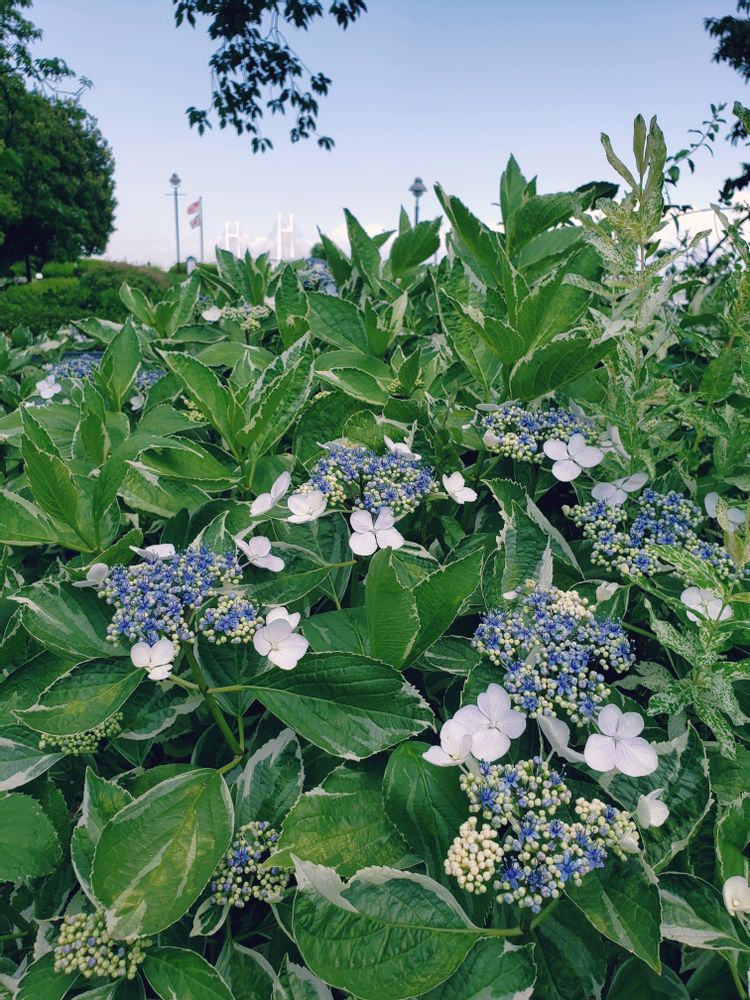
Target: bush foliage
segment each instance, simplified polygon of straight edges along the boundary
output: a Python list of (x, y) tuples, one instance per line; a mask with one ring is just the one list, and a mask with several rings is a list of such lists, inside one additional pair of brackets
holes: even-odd
[(511, 158), (500, 180), (501, 233), (486, 227), (457, 197), (436, 189), (450, 227), (447, 254), (435, 265), (440, 219), (371, 237), (348, 211), (349, 254), (322, 237), (323, 260), (280, 265), (218, 251), (218, 262), (161, 295), (123, 284), (124, 320), (88, 317), (36, 342), (16, 329), (1, 351), (0, 614), (5, 677), (0, 684), (0, 868), (2, 879), (0, 990), (24, 1000), (167, 998), (537, 998), (746, 997), (750, 945), (747, 871), (750, 685), (748, 646), (749, 249), (727, 219), (727, 253), (708, 269), (695, 262), (693, 245), (662, 246), (664, 143), (657, 124), (638, 118), (630, 166), (602, 139), (625, 192), (540, 193)]

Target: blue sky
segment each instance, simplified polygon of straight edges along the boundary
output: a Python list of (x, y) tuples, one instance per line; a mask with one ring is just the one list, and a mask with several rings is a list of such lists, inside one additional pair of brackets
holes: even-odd
[[(431, 189), (422, 201), (423, 218), (439, 212), (431, 187), (437, 180), (489, 223), (497, 223), (498, 179), (512, 151), (527, 176), (538, 174), (540, 191), (569, 189), (593, 178), (614, 178), (600, 148), (599, 133), (606, 130), (621, 153), (628, 154), (633, 116), (657, 114), (672, 151), (686, 144), (687, 131), (708, 116), (708, 103), (750, 99), (738, 74), (711, 62), (712, 42), (702, 28), (702, 17), (733, 12), (734, 0), (566, 0), (370, 0), (368, 13), (345, 33), (321, 23), (295, 40), (297, 50), (311, 70), (324, 70), (333, 80), (332, 94), (322, 103), (321, 131), (334, 137), (337, 147), (329, 154), (308, 143), (290, 146), (282, 119), (268, 127), (277, 148), (264, 156), (252, 156), (247, 139), (216, 128), (202, 137), (189, 129), (184, 112), (189, 105), (208, 105), (210, 41), (204, 31), (173, 27), (171, 0), (35, 0), (31, 17), (45, 33), (39, 53), (60, 55), (95, 85), (82, 99), (114, 149), (117, 166), (117, 227), (106, 256), (167, 264), (174, 256), (172, 204), (164, 195), (173, 170), (183, 178), (184, 203), (203, 195), (208, 245), (223, 231), (225, 220), (237, 221), (250, 239), (262, 237), (274, 227), (277, 212), (294, 213), (296, 226), (311, 240), (317, 228), (340, 239), (345, 205), (368, 227), (393, 227), (400, 203), (412, 204), (407, 189), (418, 173)], [(684, 180), (679, 199), (704, 207), (713, 200), (721, 180), (733, 171), (742, 153), (721, 140), (713, 159), (701, 153), (696, 176)], [(197, 252), (197, 234), (183, 229), (183, 252)]]

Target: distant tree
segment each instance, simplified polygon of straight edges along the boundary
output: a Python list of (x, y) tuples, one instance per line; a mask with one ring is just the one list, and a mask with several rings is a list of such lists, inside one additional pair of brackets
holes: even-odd
[(0, 175), (3, 196), (0, 200), (0, 231), (4, 237), (0, 246), (0, 269), (5, 270), (18, 260), (25, 261), (27, 277), (31, 275), (32, 265), (103, 252), (113, 228), (114, 210), (114, 162), (111, 151), (92, 117), (75, 101), (68, 98), (49, 97), (39, 91), (27, 91), (19, 79), (6, 78), (0, 95), (0, 141), (3, 146)]
[[(739, 73), (745, 82), (750, 81), (750, 16), (739, 16), (727, 15), (720, 17), (711, 17), (704, 19), (704, 26), (710, 36), (716, 39), (718, 43), (713, 55), (714, 62), (727, 64)], [(726, 179), (720, 193), (721, 201), (729, 202), (737, 191), (745, 189), (750, 183), (750, 163), (742, 163), (740, 174), (736, 177)], [(729, 139), (734, 144), (749, 137), (742, 123), (739, 119), (729, 133)], [(750, 15), (750, 0), (737, 0), (737, 15)]]
[(80, 77), (68, 91), (63, 88), (75, 80), (75, 75), (63, 59), (35, 57), (31, 47), (41, 39), (41, 33), (24, 15), (32, 0), (0, 0), (0, 270), (23, 260), (29, 277), (33, 264), (103, 252), (114, 225), (114, 164), (112, 153), (93, 119), (75, 100), (90, 82)]
[(212, 78), (212, 107), (204, 109), (189, 107), (186, 112), (191, 126), (197, 127), (200, 134), (211, 127), (210, 115), (214, 112), (222, 129), (230, 125), (239, 133), (252, 135), (251, 146), (254, 153), (272, 148), (272, 141), (262, 134), (261, 121), (267, 112), (285, 114), (288, 107), (296, 117), (290, 131), (290, 141), (295, 142), (315, 136), (320, 147), (330, 150), (334, 144), (332, 137), (317, 135), (318, 98), (328, 94), (331, 79), (321, 72), (312, 73), (292, 49), (281, 30), (286, 28), (307, 30), (316, 19), (330, 15), (343, 30), (367, 10), (365, 0), (333, 0), (326, 12), (321, 0), (173, 0), (176, 25), (187, 22), (195, 28), (199, 16), (209, 17), (208, 35), (220, 44), (209, 61)]

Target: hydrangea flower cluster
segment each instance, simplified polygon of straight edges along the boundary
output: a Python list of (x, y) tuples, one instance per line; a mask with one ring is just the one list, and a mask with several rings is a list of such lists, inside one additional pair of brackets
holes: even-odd
[(134, 979), (145, 956), (145, 950), (152, 942), (148, 939), (141, 939), (129, 944), (115, 942), (106, 930), (104, 915), (99, 913), (81, 913), (74, 915), (67, 915), (61, 925), (55, 949), (55, 971), (72, 975), (81, 974), (86, 978), (94, 976), (115, 979), (123, 978)]
[(576, 723), (592, 721), (598, 707), (609, 695), (603, 670), (622, 672), (633, 664), (635, 657), (624, 630), (618, 623), (596, 617), (585, 600), (575, 591), (562, 591), (554, 587), (547, 589), (537, 587), (530, 580), (527, 593), (514, 610), (493, 609), (480, 620), (472, 644), (488, 656), (493, 664), (504, 668), (506, 672), (502, 682), (514, 706), (532, 717), (556, 716), (561, 709)]
[[(506, 765), (480, 763), (478, 772), (461, 775), (461, 788), (467, 795), (472, 816), (461, 828), (449, 851), (445, 864), (446, 873), (457, 878), (460, 886), (470, 892), (484, 892), (490, 880), (499, 900), (538, 912), (547, 900), (558, 897), (568, 882), (579, 884), (583, 876), (593, 869), (603, 867), (609, 851), (623, 859), (626, 849), (637, 850), (637, 829), (628, 814), (598, 800), (577, 799), (574, 808), (576, 819), (572, 821), (556, 816), (571, 803), (572, 794), (558, 773), (538, 757)], [(477, 831), (477, 813), (485, 822)]]
[(185, 416), (190, 420), (196, 423), (204, 423), (204, 418), (202, 413), (189, 397), (182, 395), (180, 399), (185, 408)]
[(210, 886), (214, 902), (219, 905), (227, 904), (241, 909), (251, 899), (269, 900), (278, 898), (286, 888), (290, 877), (290, 871), (270, 864), (279, 835), (266, 821), (257, 821), (242, 825), (225, 856), (215, 872)]
[(335, 295), (338, 291), (328, 262), (321, 258), (311, 257), (306, 259), (305, 266), (298, 271), (298, 276), (305, 291), (320, 291), (330, 295)]
[(233, 552), (218, 554), (200, 545), (161, 559), (147, 556), (143, 562), (130, 566), (116, 565), (98, 587), (98, 594), (117, 609), (106, 635), (113, 642), (122, 636), (131, 641), (153, 643), (165, 636), (175, 642), (188, 641), (195, 638), (188, 619), (204, 600), (212, 596), (218, 587), (236, 585), (241, 575), (238, 560)]
[(102, 353), (87, 352), (68, 356), (55, 363), (46, 366), (46, 370), (57, 379), (68, 378), (75, 378), (82, 379), (88, 377), (100, 366)]
[(573, 434), (583, 434), (587, 444), (598, 440), (595, 423), (592, 419), (579, 416), (571, 411), (552, 407), (545, 409), (527, 409), (515, 402), (506, 402), (491, 412), (480, 416), (485, 430), (483, 441), (486, 447), (504, 457), (526, 462), (541, 463), (545, 457), (543, 447), (546, 440), (568, 441)]
[(235, 322), (241, 327), (242, 331), (246, 333), (260, 329), (260, 321), (265, 318), (270, 314), (269, 307), (262, 305), (251, 305), (247, 303), (242, 303), (237, 306), (225, 306), (221, 311), (222, 317)]
[(262, 626), (264, 621), (250, 601), (236, 593), (220, 594), (215, 606), (206, 609), (198, 623), (198, 629), (208, 641), (220, 645), (227, 643), (238, 644), (251, 642), (258, 628)]
[(58, 751), (68, 755), (76, 756), (89, 753), (95, 753), (104, 739), (114, 737), (120, 732), (123, 713), (117, 712), (108, 719), (88, 731), (77, 734), (60, 736), (42, 733), (38, 747), (43, 750)]
[(135, 388), (141, 392), (146, 392), (154, 385), (163, 378), (166, 373), (163, 369), (146, 370), (140, 369), (135, 380)]
[(648, 489), (631, 503), (614, 506), (601, 499), (562, 509), (583, 532), (584, 537), (593, 542), (591, 561), (598, 565), (617, 568), (622, 574), (651, 576), (659, 566), (659, 559), (653, 547), (657, 545), (675, 545), (706, 562), (721, 578), (728, 579), (738, 571), (735, 563), (722, 545), (701, 540), (697, 532), (704, 519), (700, 509), (682, 494), (674, 491), (664, 494)]
[(412, 455), (397, 451), (390, 451), (382, 457), (364, 446), (327, 445), (327, 454), (316, 463), (312, 470), (310, 480), (296, 492), (304, 494), (319, 490), (330, 503), (344, 504), (350, 499), (354, 508), (367, 510), (376, 514), (386, 507), (395, 515), (413, 511), (421, 500), (434, 486), (433, 471)]

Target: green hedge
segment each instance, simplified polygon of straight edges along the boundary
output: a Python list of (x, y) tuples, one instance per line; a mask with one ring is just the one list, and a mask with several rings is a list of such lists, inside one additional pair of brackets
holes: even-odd
[(90, 315), (114, 321), (123, 321), (128, 314), (119, 297), (119, 289), (124, 281), (151, 296), (158, 297), (172, 282), (172, 277), (154, 267), (138, 267), (118, 262), (98, 261), (86, 261), (77, 263), (56, 263), (47, 265), (44, 270), (45, 278), (27, 284), (7, 286), (0, 291), (0, 330), (9, 331), (21, 323), (37, 334), (52, 332), (75, 319)]

